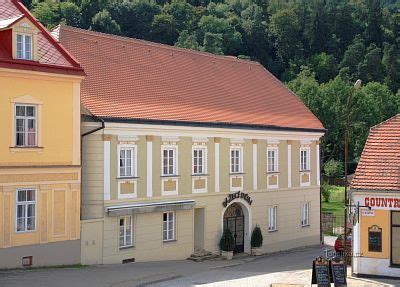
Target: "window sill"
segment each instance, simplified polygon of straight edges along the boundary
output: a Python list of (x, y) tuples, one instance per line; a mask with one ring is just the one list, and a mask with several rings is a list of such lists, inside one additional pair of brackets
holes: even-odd
[(163, 240), (163, 243), (167, 244), (170, 243), (175, 243), (178, 241), (175, 239), (171, 240)]
[(13, 152), (43, 152), (44, 148), (45, 147), (29, 146), (17, 146), (13, 147), (9, 147), (10, 151)]
[(304, 228), (310, 227), (310, 224), (307, 224), (303, 225), (302, 223), (301, 227)]
[(267, 171), (267, 174), (280, 174), (280, 171)]
[(37, 231), (38, 230), (29, 230), (27, 231), (15, 231), (16, 234), (24, 234), (33, 233)]
[(120, 252), (121, 251), (125, 251), (126, 250), (133, 249), (136, 247), (132, 245), (133, 246), (129, 246), (119, 247)]
[(181, 176), (179, 175), (162, 175), (159, 177), (164, 178), (177, 178)]
[(209, 174), (192, 174), (192, 177), (202, 177), (209, 176)]
[(234, 176), (245, 175), (245, 173), (241, 172), (237, 172), (239, 173), (229, 173), (230, 176)]
[(299, 171), (300, 173), (305, 172), (311, 172), (311, 169), (306, 169), (308, 170), (301, 170)]
[(269, 233), (273, 233), (278, 231), (278, 229), (273, 229), (275, 230), (268, 230)]
[(132, 177), (118, 177), (115, 179), (120, 180), (135, 180), (140, 178), (135, 176), (134, 176)]

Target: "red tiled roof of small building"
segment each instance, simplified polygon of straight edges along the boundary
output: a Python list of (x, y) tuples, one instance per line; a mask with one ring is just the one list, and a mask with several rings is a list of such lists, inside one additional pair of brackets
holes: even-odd
[(324, 131), (322, 124), (297, 97), (259, 63), (185, 49), (140, 40), (127, 38), (69, 27), (62, 26), (54, 35), (59, 34), (61, 43), (81, 62), (87, 76), (82, 85), (82, 103), (94, 116), (112, 119), (125, 119), (204, 123), (233, 124), (280, 127)]
[(26, 17), (30, 21), (39, 29), (38, 40), (38, 51), (39, 57), (38, 61), (15, 59), (13, 57), (9, 50), (5, 47), (12, 44), (10, 43), (3, 43), (0, 38), (0, 67), (49, 72), (71, 74), (84, 75), (83, 70), (77, 62), (51, 35), (33, 16), (18, 0), (0, 0), (0, 23), (2, 23), (1, 29), (3, 30), (8, 28), (15, 23)]
[(384, 122), (375, 126), (371, 129), (363, 151), (353, 180), (351, 184), (351, 189), (390, 191), (400, 191), (400, 113)]

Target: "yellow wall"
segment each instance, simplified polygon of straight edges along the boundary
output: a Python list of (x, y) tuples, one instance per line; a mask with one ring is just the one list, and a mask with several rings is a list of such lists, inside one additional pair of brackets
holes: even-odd
[[(80, 108), (79, 97), (79, 79), (73, 79), (64, 77), (36, 76), (24, 73), (17, 73), (0, 69), (0, 120), (3, 127), (0, 139), (0, 166), (31, 165), (80, 165), (79, 137), (80, 133), (79, 122), (79, 112)], [(37, 104), (39, 113), (38, 118), (38, 134), (39, 148), (35, 149), (23, 149), (13, 148), (14, 137), (14, 104), (20, 102)]]
[[(371, 217), (365, 216), (360, 215), (360, 230), (361, 252), (364, 257), (377, 258), (389, 258), (390, 250), (390, 211), (386, 210), (374, 210), (375, 216)], [(368, 252), (368, 228), (373, 227), (371, 226), (376, 225), (382, 228), (382, 252)]]
[[(54, 75), (42, 73), (4, 69), (0, 69), (0, 120), (2, 124), (2, 137), (0, 137), (0, 179), (0, 248), (65, 241), (66, 240), (76, 240), (80, 238), (80, 120), (80, 78), (73, 76)], [(33, 104), (37, 106), (37, 138), (38, 146), (31, 148), (15, 148), (14, 113), (16, 103), (27, 104)], [(36, 230), (22, 233), (16, 232), (16, 194), (18, 188), (34, 188), (36, 192)]]

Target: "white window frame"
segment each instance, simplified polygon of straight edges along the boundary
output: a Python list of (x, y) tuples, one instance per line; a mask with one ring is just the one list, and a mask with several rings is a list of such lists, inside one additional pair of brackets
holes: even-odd
[[(21, 33), (17, 33), (16, 36), (16, 45), (15, 49), (16, 53), (16, 57), (17, 59), (28, 60), (32, 60), (33, 58), (33, 35), (25, 34)], [(21, 45), (22, 45), (22, 49), (21, 52), (18, 48), (19, 40), (18, 41), (19, 36), (20, 36), (22, 40)], [(26, 47), (27, 42), (27, 37), (30, 37), (30, 50), (27, 50)], [(20, 57), (19, 55), (19, 51), (22, 55)], [(28, 58), (27, 56), (28, 52), (30, 56)]]
[[(120, 249), (124, 249), (126, 248), (133, 247), (134, 245), (134, 236), (133, 238), (134, 232), (134, 221), (133, 223), (134, 217), (132, 216), (123, 216), (118, 218), (119, 230), (118, 242), (119, 246)], [(121, 246), (121, 227), (123, 230), (123, 243)], [(130, 220), (130, 234), (127, 232), (129, 224), (127, 224), (127, 221)], [(130, 235), (131, 241), (130, 243), (127, 243), (127, 236)], [(124, 224), (122, 227), (121, 224), (121, 219), (124, 220)]]
[[(38, 141), (38, 107), (37, 105), (27, 104), (22, 104), (16, 103), (14, 106), (14, 130), (15, 146), (18, 147), (37, 147)], [(24, 136), (24, 141), (23, 145), (17, 145), (18, 140), (17, 139), (18, 134), (17, 129), (17, 120), (23, 120), (24, 122), (24, 130), (23, 134)], [(35, 126), (35, 141), (33, 145), (28, 145), (28, 136), (29, 138), (28, 124), (29, 120), (34, 120)], [(20, 107), (24, 107), (25, 110), (28, 107), (32, 107), (34, 110), (35, 115), (33, 116), (18, 116), (17, 113), (17, 108)]]
[[(162, 227), (162, 236), (163, 242), (175, 241), (176, 239), (176, 213), (173, 211), (170, 211), (162, 213), (163, 218), (162, 219), (163, 224)], [(171, 229), (169, 226), (169, 222), (171, 222), (171, 215), (172, 217), (172, 237), (169, 236)], [(168, 220), (164, 221), (164, 217), (165, 213), (167, 215), (167, 219)], [(166, 232), (166, 237), (164, 236), (164, 232)]]
[[(267, 148), (267, 172), (279, 172), (279, 152), (278, 148)], [(269, 153), (272, 152), (273, 152), (274, 156), (274, 164), (272, 167), (272, 169), (270, 169), (271, 165), (270, 164), (270, 160)]]
[[(177, 176), (178, 174), (178, 146), (176, 145), (163, 145), (161, 148), (161, 172), (162, 176)], [(173, 173), (164, 173), (164, 151), (166, 150), (172, 150), (173, 152)]]
[[(311, 167), (310, 166), (310, 148), (308, 147), (304, 147), (300, 149), (300, 171), (310, 171)], [(304, 163), (303, 160), (302, 153), (305, 152), (307, 156), (306, 160)], [(305, 163), (305, 167), (304, 165)]]
[(277, 222), (278, 206), (276, 205), (272, 206), (271, 205), (268, 209), (268, 231), (270, 232), (277, 231)]
[(310, 202), (305, 202), (307, 203), (303, 203), (301, 209), (301, 226), (304, 227), (309, 226), (310, 224)]
[[(132, 144), (119, 144), (118, 147), (118, 162), (117, 166), (118, 170), (118, 178), (130, 178), (137, 177), (137, 146)], [(121, 175), (121, 168), (120, 164), (121, 156), (121, 150), (131, 150), (131, 174), (129, 175)], [(125, 169), (126, 171), (126, 166)]]
[[(243, 147), (230, 147), (229, 155), (230, 161), (230, 173), (233, 174), (238, 174), (243, 173)], [(232, 154), (233, 151), (237, 151), (239, 152), (238, 161), (239, 161), (238, 166), (238, 171), (234, 170), (233, 166), (234, 166)], [(235, 164), (236, 166), (236, 163)]]
[[(194, 146), (193, 148), (192, 146), (192, 174), (195, 175), (203, 175), (207, 174), (207, 148), (205, 147)], [(201, 163), (202, 167), (202, 172), (195, 172), (195, 154), (194, 156), (195, 151), (201, 151), (202, 153), (202, 159)], [(198, 166), (199, 166), (198, 162), (197, 165)]]
[[(34, 188), (18, 188), (16, 191), (16, 196), (15, 200), (16, 204), (15, 213), (15, 232), (18, 233), (24, 233), (35, 232), (37, 227), (37, 190)], [(34, 199), (33, 201), (29, 201), (25, 200), (20, 202), (18, 198), (18, 193), (21, 191), (25, 191), (23, 192), (32, 191), (34, 192)], [(18, 230), (18, 206), (23, 206), (24, 211), (25, 215), (24, 220), (24, 230)], [(28, 209), (29, 205), (34, 205), (34, 229), (28, 229)]]

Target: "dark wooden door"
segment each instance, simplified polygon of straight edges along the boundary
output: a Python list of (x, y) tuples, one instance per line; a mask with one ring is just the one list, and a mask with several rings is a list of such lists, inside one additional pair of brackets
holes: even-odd
[(234, 217), (225, 217), (224, 220), (224, 229), (229, 228), (233, 235), (235, 244), (234, 253), (239, 253), (244, 252), (244, 216), (236, 216)]

